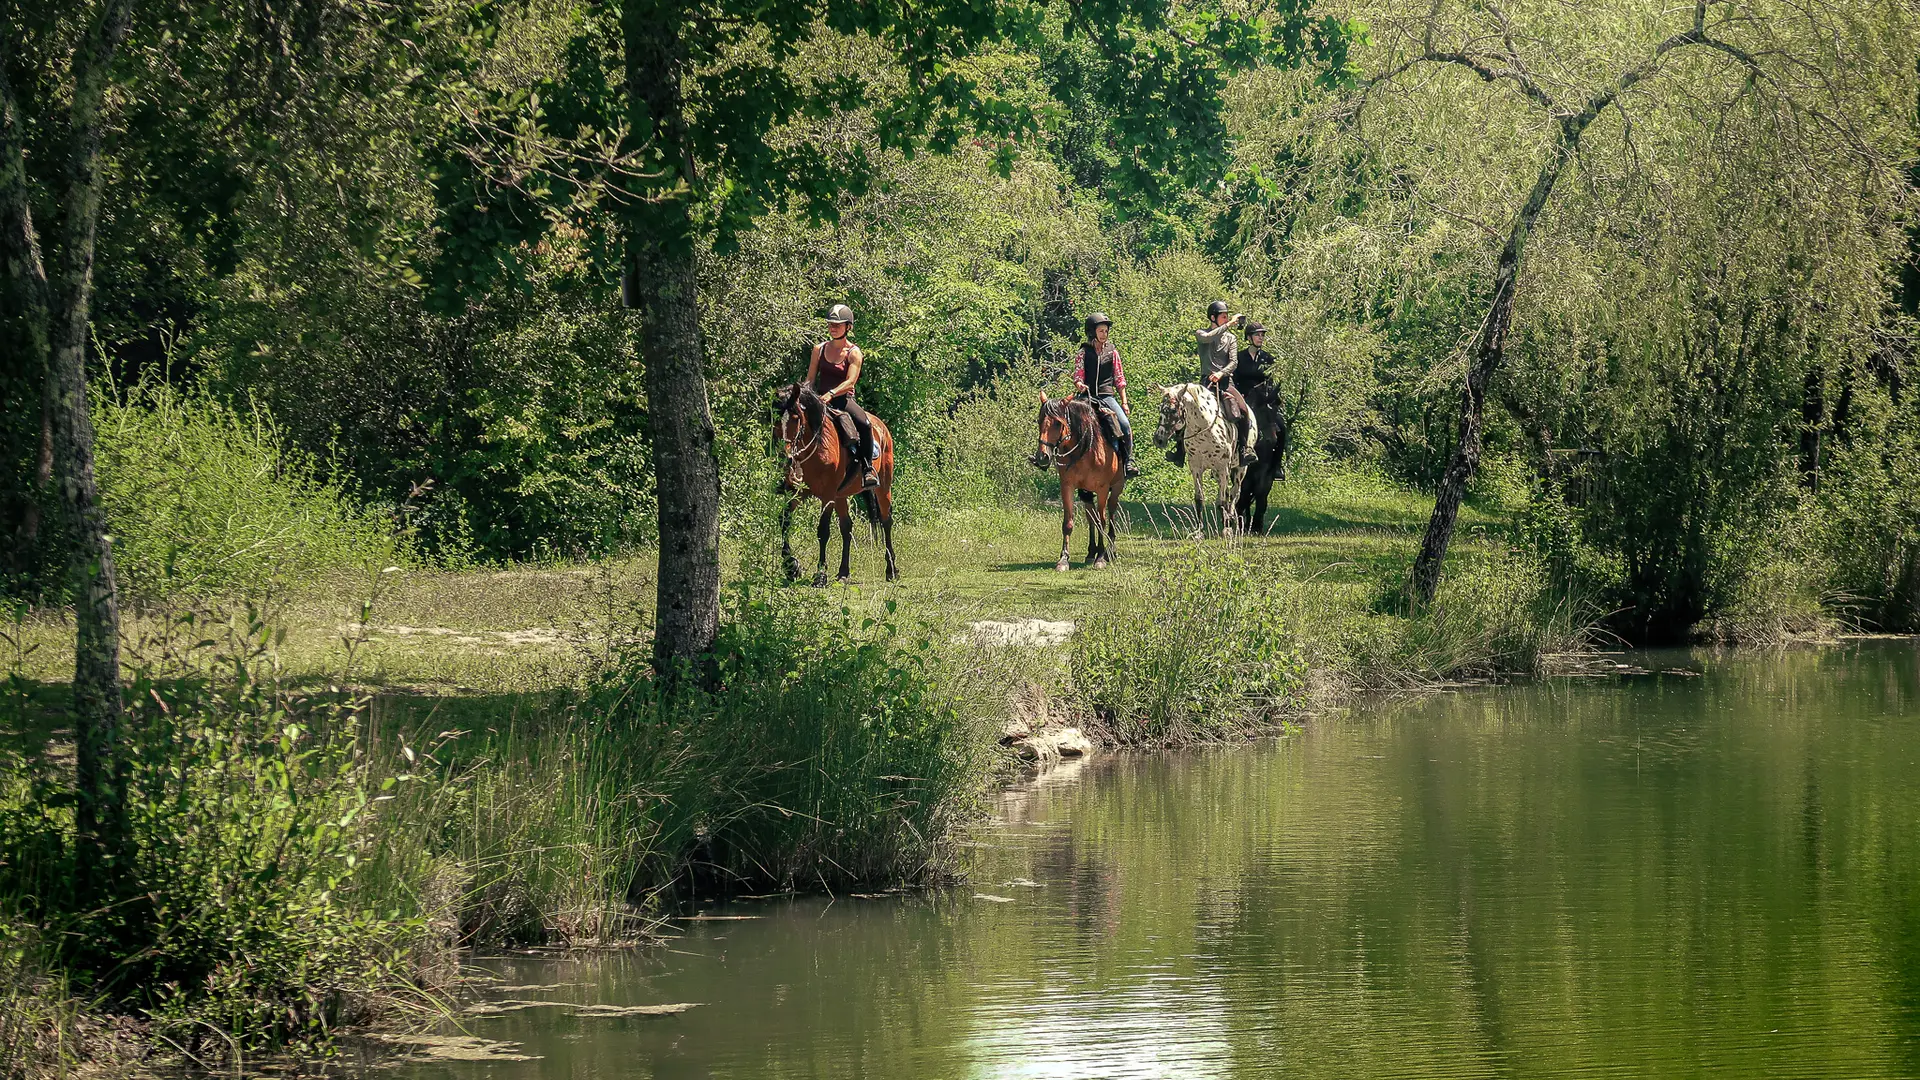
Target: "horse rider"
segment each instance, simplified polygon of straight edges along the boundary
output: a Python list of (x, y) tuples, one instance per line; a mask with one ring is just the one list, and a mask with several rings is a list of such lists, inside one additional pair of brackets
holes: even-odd
[(856, 469), (860, 471), (864, 488), (873, 489), (880, 485), (873, 466), (871, 426), (868, 416), (856, 401), (854, 395), (862, 371), (863, 353), (849, 338), (855, 315), (846, 304), (836, 304), (827, 312), (828, 339), (815, 345), (811, 352), (807, 382), (832, 408), (842, 410), (852, 421), (858, 433), (850, 452)]
[(1133, 438), (1128, 412), (1125, 378), (1119, 353), (1111, 341), (1112, 320), (1103, 313), (1096, 312), (1085, 320), (1086, 341), (1082, 343), (1074, 379), (1077, 392), (1091, 396), (1099, 406), (1113, 417), (1118, 452), (1127, 478), (1138, 477), (1139, 471), (1133, 459)]
[[(1202, 380), (1213, 390), (1236, 434), (1236, 442), (1242, 463), (1257, 460), (1257, 454), (1251, 443), (1251, 411), (1242, 395), (1234, 386), (1233, 377), (1238, 358), (1233, 326), (1246, 324), (1245, 314), (1232, 314), (1226, 302), (1216, 299), (1207, 308), (1209, 327), (1196, 331)], [(1167, 458), (1176, 464), (1185, 464), (1184, 439), (1177, 438), (1176, 445)]]
[(1248, 347), (1239, 351), (1232, 377), (1234, 387), (1244, 395), (1252, 393), (1258, 388), (1269, 384), (1269, 367), (1273, 357), (1263, 348), (1268, 329), (1259, 323), (1250, 323), (1245, 329), (1248, 339)]

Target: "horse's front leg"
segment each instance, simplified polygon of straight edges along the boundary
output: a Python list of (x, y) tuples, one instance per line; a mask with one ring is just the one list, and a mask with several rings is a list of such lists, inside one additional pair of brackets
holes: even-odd
[(1062, 547), (1056, 565), (1056, 571), (1064, 572), (1070, 569), (1069, 547), (1074, 515), (1073, 505), (1074, 491), (1063, 472), (1061, 480), (1062, 522)]
[(800, 575), (800, 568), (790, 544), (790, 526), (793, 513), (805, 496), (795, 495), (789, 499), (781, 515), (782, 541), (781, 557), (785, 580), (789, 582), (797, 580)]
[(835, 504), (834, 509), (838, 516), (842, 543), (842, 551), (837, 580), (845, 584), (850, 578), (850, 555), (852, 530), (849, 500), (843, 498)]
[(1189, 472), (1192, 483), (1192, 500), (1196, 525), (1195, 534), (1196, 538), (1203, 536), (1207, 522), (1204, 510), (1202, 491), (1202, 472)]
[(1239, 518), (1237, 503), (1239, 488), (1238, 478), (1242, 475), (1242, 470), (1223, 467), (1218, 474), (1217, 504), (1221, 515), (1222, 535), (1232, 535), (1237, 529)]
[(830, 524), (833, 512), (832, 503), (824, 503), (822, 508), (817, 527), (818, 553), (817, 571), (813, 581), (814, 587), (825, 587), (827, 582), (826, 561)]

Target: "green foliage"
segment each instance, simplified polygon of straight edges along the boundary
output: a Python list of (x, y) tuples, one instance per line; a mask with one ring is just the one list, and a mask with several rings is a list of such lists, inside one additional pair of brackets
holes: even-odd
[[(965, 672), (942, 651), (940, 630), (883, 605), (822, 604), (818, 592), (743, 586), (729, 595), (713, 687), (659, 685), (623, 653), (616, 654), (592, 691), (540, 718), (517, 717), (482, 734), (449, 730), (409, 758), (432, 783), (403, 784), (382, 812), (377, 876), (403, 883), (413, 895), (438, 898), (429, 914), (466, 942), (611, 940), (645, 927), (668, 889), (802, 888), (927, 882), (952, 871), (953, 839), (978, 811), (985, 775), (986, 726), (961, 709)], [(635, 630), (633, 649), (644, 656), (646, 635)]]
[(1233, 551), (1198, 551), (1157, 568), (1136, 591), (1081, 626), (1073, 641), (1070, 664), (1074, 685), (1109, 736), (1120, 745), (1184, 744), (1233, 736), (1298, 704), (1308, 673), (1298, 627), (1274, 597), (1294, 583), (1283, 569), (1258, 566)]
[(395, 521), (360, 506), (341, 478), (324, 476), (319, 460), (292, 446), (263, 409), (242, 410), (156, 381), (140, 381), (122, 391), (102, 390), (93, 395), (98, 469), (124, 590), (143, 602), (216, 595), (253, 595), (282, 591), (327, 570), (378, 568), (408, 558)]
[[(123, 778), (128, 797), (112, 863), (91, 872), (75, 866), (70, 803), (45, 775), (8, 792), (0, 816), (8, 859), (0, 868), (0, 895), (9, 908), (58, 934), (54, 957), (88, 994), (136, 1004), (175, 1044), (217, 1052), (307, 1040), (369, 1014), (384, 996), (407, 988), (420, 925), (400, 912), (377, 909), (363, 887), (372, 786), (356, 744), (362, 705), (333, 693), (305, 698), (279, 686), (270, 662), (271, 631), (256, 618), (229, 628), (222, 647), (190, 616), (173, 627), (178, 638), (156, 643), (163, 666), (142, 670), (134, 682)], [(77, 887), (86, 880), (104, 882), (102, 895), (88, 898)]]
[(869, 614), (847, 603), (822, 605), (817, 594), (790, 589), (760, 590), (744, 587), (732, 595), (718, 644), (713, 691), (683, 690), (670, 693), (651, 683), (621, 685), (613, 722), (667, 728), (690, 740), (697, 756), (679, 803), (690, 818), (702, 865), (732, 881), (787, 887), (832, 887), (865, 882), (918, 882), (949, 869), (949, 843), (976, 810), (982, 775), (980, 730), (963, 709), (938, 626), (902, 615), (891, 600)]

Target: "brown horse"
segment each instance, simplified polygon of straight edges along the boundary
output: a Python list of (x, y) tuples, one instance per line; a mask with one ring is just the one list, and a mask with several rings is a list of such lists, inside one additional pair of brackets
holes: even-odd
[(1069, 544), (1074, 523), (1074, 494), (1086, 502), (1090, 528), (1087, 562), (1093, 568), (1104, 568), (1110, 562), (1125, 475), (1117, 449), (1105, 435), (1092, 402), (1082, 397), (1049, 400), (1043, 391), (1038, 421), (1039, 450), (1034, 460), (1043, 467), (1050, 465), (1059, 473), (1061, 486), (1063, 546), (1055, 569), (1064, 572), (1070, 568)]
[(842, 544), (838, 580), (845, 583), (850, 577), (851, 520), (848, 501), (857, 495), (868, 498), (868, 510), (885, 542), (887, 581), (899, 579), (891, 533), (891, 488), (894, 470), (894, 449), (889, 429), (878, 417), (871, 417), (872, 436), (879, 449), (872, 466), (880, 484), (870, 492), (863, 490), (861, 475), (852, 469), (849, 441), (838, 421), (829, 417), (826, 402), (810, 387), (797, 383), (782, 391), (776, 398), (776, 424), (788, 461), (785, 489), (793, 493), (782, 514), (783, 560), (789, 581), (799, 578), (799, 567), (789, 543), (790, 522), (795, 508), (809, 496), (824, 503), (818, 525), (819, 565), (813, 584), (821, 588), (827, 583), (826, 558), (831, 516), (838, 514)]

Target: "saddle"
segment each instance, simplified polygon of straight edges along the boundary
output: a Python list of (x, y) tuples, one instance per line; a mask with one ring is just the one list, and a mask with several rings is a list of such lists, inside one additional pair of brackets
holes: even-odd
[(1074, 397), (1092, 405), (1103, 435), (1110, 445), (1117, 445), (1119, 440), (1118, 422), (1112, 411), (1097, 399), (1088, 394), (1079, 394)]
[(844, 444), (848, 446), (855, 445), (859, 437), (857, 426), (848, 412), (838, 407), (828, 406), (827, 410), (833, 420), (837, 425), (843, 437)]

